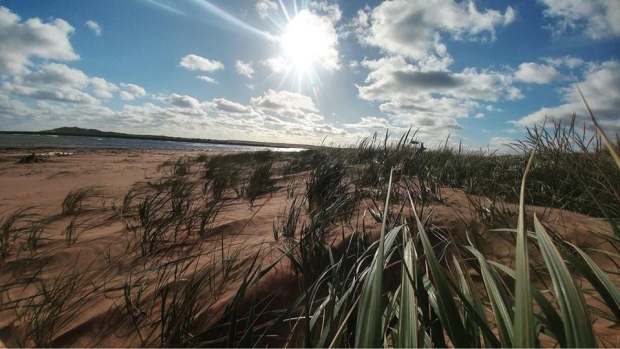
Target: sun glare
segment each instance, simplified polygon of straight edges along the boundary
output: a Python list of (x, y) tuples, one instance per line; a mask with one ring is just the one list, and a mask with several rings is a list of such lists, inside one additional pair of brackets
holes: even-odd
[(281, 44), (285, 54), (294, 68), (303, 71), (307, 71), (312, 68), (313, 64), (329, 54), (331, 39), (322, 28), (325, 24), (322, 19), (312, 14), (308, 10), (303, 10), (298, 13), (287, 25), (283, 34), (280, 39)]

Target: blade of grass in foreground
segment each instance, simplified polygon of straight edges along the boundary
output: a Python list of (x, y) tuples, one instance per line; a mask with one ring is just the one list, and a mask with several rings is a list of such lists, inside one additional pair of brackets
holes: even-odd
[(511, 322), (511, 305), (504, 289), (500, 286), (499, 277), (495, 271), (491, 269), (485, 257), (477, 250), (469, 245), (465, 248), (476, 257), (480, 266), (480, 270), (483, 278), (483, 282), (486, 289), (500, 335), (500, 339), (503, 347), (511, 347), (513, 337), (513, 325)]
[(403, 228), (403, 239), (406, 243), (404, 244), (403, 265), (401, 279), (400, 310), (398, 328), (398, 346), (404, 348), (413, 348), (419, 346), (418, 333), (419, 333), (418, 314), (418, 306), (414, 288), (416, 272), (414, 268), (416, 267), (416, 258), (412, 240), (408, 228)]
[(519, 213), (518, 218), (516, 242), (516, 269), (515, 292), (515, 308), (514, 331), (514, 338), (513, 345), (517, 347), (526, 347), (530, 348), (535, 346), (535, 329), (530, 287), (529, 258), (526, 229), (525, 226), (525, 187), (527, 176), (531, 167), (540, 139), (539, 137), (529, 159), (523, 175), (520, 192)]
[(583, 294), (577, 287), (560, 254), (536, 216), (534, 217), (535, 229), (538, 239), (538, 243), (551, 277), (559, 306), (564, 316), (564, 324), (567, 343), (567, 347), (595, 347), (597, 343), (592, 328), (590, 315)]
[(414, 206), (412, 209), (415, 218), (426, 257), (435, 286), (438, 315), (441, 321), (441, 325), (443, 326), (454, 346), (459, 348), (471, 346), (466, 337), (466, 332), (462, 322), (460, 313), (452, 295), (447, 277), (438, 261), (432, 245), (418, 216)]
[[(551, 331), (552, 337), (558, 340), (559, 346), (563, 348), (566, 347), (566, 341), (564, 327), (564, 322), (549, 300), (547, 300), (544, 296), (536, 287), (531, 288), (532, 296), (536, 301), (540, 308), (544, 316), (538, 315), (539, 321), (548, 329), (543, 332), (550, 335), (549, 331)], [(489, 261), (490, 264), (501, 270), (514, 279), (515, 277), (515, 271), (504, 265), (493, 261)]]
[(615, 316), (617, 321), (620, 321), (620, 291), (618, 288), (604, 271), (582, 250), (573, 244), (567, 243), (572, 249), (578, 253), (581, 258), (581, 260), (572, 254), (572, 250), (564, 255), (568, 259), (569, 263), (579, 270), (590, 282), (595, 289), (596, 289)]
[(381, 324), (382, 315), (381, 306), (381, 295), (383, 278), (385, 234), (389, 204), (389, 200), (391, 192), (393, 169), (391, 169), (383, 217), (379, 246), (374, 259), (369, 273), (364, 281), (363, 287), (361, 293), (361, 300), (359, 306), (356, 328), (355, 346), (359, 348), (377, 348), (382, 346), (382, 342)]

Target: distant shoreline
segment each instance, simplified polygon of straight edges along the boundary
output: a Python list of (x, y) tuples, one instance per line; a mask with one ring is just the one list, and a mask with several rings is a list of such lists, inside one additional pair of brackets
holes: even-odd
[[(62, 128), (60, 129), (41, 131), (0, 131), (0, 134), (4, 134), (9, 135), (13, 134), (24, 135), (49, 135), (79, 137), (104, 138), (132, 139), (139, 140), (171, 141), (185, 143), (215, 144), (220, 145), (249, 146), (280, 148), (316, 148), (316, 146), (302, 144), (280, 143), (262, 142), (231, 140), (218, 140), (195, 138), (187, 138), (152, 135), (141, 135), (107, 132), (96, 130), (90, 130), (74, 128)], [(64, 129), (76, 129), (70, 131)]]

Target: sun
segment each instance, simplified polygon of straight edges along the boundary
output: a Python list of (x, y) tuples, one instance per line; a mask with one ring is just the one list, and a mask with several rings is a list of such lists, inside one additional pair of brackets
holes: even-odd
[(300, 71), (307, 71), (312, 69), (315, 64), (325, 59), (331, 55), (331, 51), (334, 44), (334, 36), (330, 32), (325, 30), (325, 27), (331, 27), (330, 23), (324, 19), (313, 14), (307, 10), (302, 10), (289, 22), (280, 38), (280, 42), (285, 56), (289, 61), (293, 67)]

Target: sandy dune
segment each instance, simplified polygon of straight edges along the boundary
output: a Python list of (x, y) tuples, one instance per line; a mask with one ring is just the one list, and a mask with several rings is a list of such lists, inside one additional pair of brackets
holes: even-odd
[[(148, 272), (148, 267), (158, 264), (157, 260), (140, 260), (129, 249), (130, 235), (116, 211), (125, 195), (136, 182), (155, 181), (167, 171), (157, 167), (165, 161), (185, 156), (194, 157), (200, 153), (171, 151), (80, 150), (64, 156), (54, 155), (39, 163), (17, 164), (17, 160), (26, 154), (15, 151), (0, 151), (0, 217), (20, 207), (33, 206), (36, 213), (59, 216), (42, 232), (42, 243), (31, 256), (26, 250), (8, 257), (0, 269), (0, 284), (7, 284), (39, 269), (42, 280), (78, 280), (69, 294), (54, 295), (56, 301), (64, 301), (69, 305), (56, 320), (52, 342), (54, 346), (106, 347), (139, 346), (141, 341), (128, 316), (124, 315), (123, 288), (129, 274), (145, 282), (163, 276)], [(290, 202), (283, 183), (278, 183), (283, 187), (272, 195), (259, 198), (252, 209), (244, 200), (231, 199), (223, 206), (209, 237), (195, 240), (183, 248), (204, 252), (201, 257), (187, 263), (195, 267), (204, 266), (216, 259), (234, 258), (243, 262), (216, 286), (218, 295), (205, 303), (209, 309), (201, 318), (207, 323), (217, 323), (224, 305), (232, 296), (246, 267), (259, 252), (261, 263), (266, 264), (282, 256), (273, 237), (273, 221)], [(471, 200), (485, 200), (477, 197), (468, 198), (462, 191), (443, 189), (443, 200), (433, 205), (431, 218), (436, 227), (463, 238), (471, 227), (485, 232), (484, 213), (472, 209)], [(592, 231), (610, 229), (605, 223), (587, 216), (559, 210), (529, 207), (570, 241), (580, 246), (598, 246), (603, 249), (609, 248)], [(299, 282), (285, 259), (255, 289), (255, 299), (269, 299), (270, 303), (260, 304), (259, 309), (275, 308), (293, 301), (299, 294)], [(62, 200), (70, 190), (84, 186), (97, 186), (104, 195), (89, 202), (92, 208), (79, 215), (60, 215)], [(19, 326), (28, 319), (20, 318), (20, 311), (0, 309), (0, 338), (7, 346), (30, 345), (34, 343), (19, 343), (14, 333), (24, 332)], [(485, 248), (494, 251), (499, 259), (509, 263), (514, 253), (510, 243), (499, 233), (486, 231)], [(612, 327), (609, 321), (599, 318), (595, 325), (603, 346), (620, 346), (620, 329)], [(35, 284), (22, 288), (15, 288), (2, 295), (4, 302), (38, 292)], [(67, 245), (63, 233), (74, 217), (80, 233), (75, 244)], [(376, 234), (380, 226), (367, 214), (363, 203), (357, 213)], [(604, 257), (597, 260), (605, 270), (614, 267)], [(154, 288), (143, 289), (142, 300), (152, 296)], [(515, 222), (515, 215), (506, 214), (507, 222)], [(612, 275), (615, 284), (620, 286), (620, 276)], [(505, 205), (507, 211), (515, 212), (514, 205)], [(144, 325), (141, 333), (148, 333), (148, 326)], [(334, 238), (336, 242), (340, 239), (337, 233)]]

